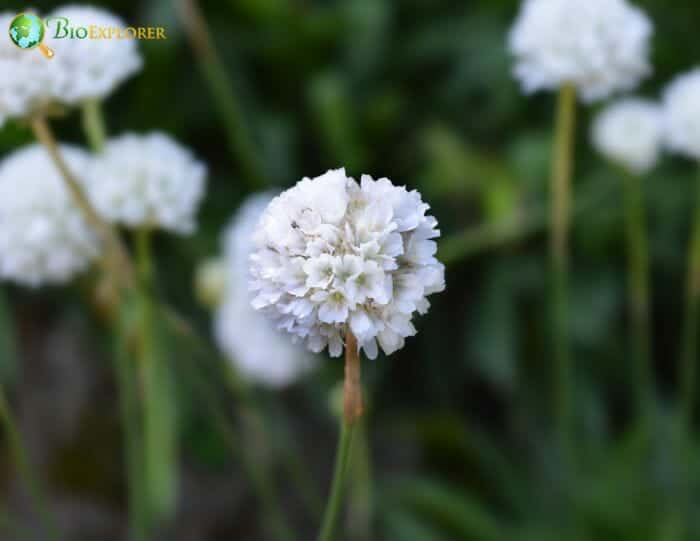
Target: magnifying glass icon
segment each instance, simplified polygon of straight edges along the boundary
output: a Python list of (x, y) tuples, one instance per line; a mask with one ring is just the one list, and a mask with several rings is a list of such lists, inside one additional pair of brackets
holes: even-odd
[(9, 33), (11, 41), (18, 47), (26, 50), (35, 48), (39, 48), (46, 58), (51, 59), (54, 55), (54, 51), (43, 43), (45, 32), (45, 27), (43, 21), (36, 15), (29, 13), (22, 13), (13, 18), (9, 27)]

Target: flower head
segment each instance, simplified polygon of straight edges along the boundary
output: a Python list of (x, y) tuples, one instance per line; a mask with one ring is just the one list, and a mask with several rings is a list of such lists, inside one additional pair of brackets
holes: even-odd
[(434, 239), (439, 236), (436, 218), (425, 214), (430, 207), (423, 202), (419, 193), (395, 186), (387, 179), (375, 180), (364, 174), (359, 184), (339, 168), (313, 179), (306, 178), (274, 199), (263, 214), (254, 236), (255, 249), (251, 257), (251, 286), (254, 293), (253, 306), (270, 317), (277, 327), (293, 335), (295, 341), (304, 341), (312, 351), (319, 352), (328, 347), (331, 356), (339, 356), (343, 350), (345, 332), (351, 330), (369, 358), (375, 358), (378, 352), (377, 342), (387, 355), (403, 347), (405, 338), (416, 333), (411, 321), (414, 312), (425, 313), (429, 306), (426, 296), (444, 290), (444, 268), (435, 257), (437, 246)]
[(670, 150), (693, 159), (700, 159), (700, 68), (695, 68), (694, 70), (679, 76), (669, 84), (664, 93), (663, 101), (664, 105), (664, 132), (667, 146)]
[(582, 99), (587, 102), (605, 98), (614, 92), (632, 89), (650, 72), (648, 55), (652, 24), (644, 13), (624, 0), (524, 0), (520, 13), (509, 35), (509, 47), (516, 60), (515, 75), (527, 93), (543, 90), (554, 90), (566, 83), (574, 84)]
[(250, 197), (242, 206), (227, 229), (224, 237), (225, 245), (226, 288), (224, 298), (215, 315), (215, 334), (218, 344), (242, 373), (251, 380), (272, 387), (282, 387), (293, 383), (313, 366), (313, 358), (299, 345), (293, 344), (263, 315), (252, 309), (250, 302), (248, 263), (252, 245), (252, 234), (263, 211), (272, 198), (273, 194), (261, 194)]
[(592, 133), (593, 142), (598, 151), (612, 161), (623, 166), (634, 173), (641, 174), (647, 172), (657, 163), (660, 153), (663, 133), (661, 109), (655, 103), (641, 99), (629, 98), (615, 103), (609, 106), (601, 112), (594, 122)]
[[(55, 55), (50, 64), (53, 70), (66, 75), (60, 97), (65, 103), (75, 103), (88, 98), (103, 98), (109, 95), (124, 81), (140, 70), (143, 62), (138, 50), (137, 39), (53, 39), (53, 33), (47, 31), (45, 40), (48, 46), (54, 50)], [(57, 18), (67, 18), (72, 27), (124, 28), (128, 26), (122, 19), (103, 9), (85, 5), (67, 5), (56, 10), (46, 19), (53, 18), (52, 29), (56, 24)]]
[[(81, 210), (76, 206), (61, 177), (46, 151), (38, 145), (32, 145), (13, 153), (0, 163), (0, 277), (25, 285), (38, 286), (44, 283), (65, 283), (77, 273), (85, 269), (98, 253), (98, 244), (95, 236), (84, 220)], [(64, 146), (60, 149), (71, 170), (79, 175), (86, 171), (91, 158), (88, 154), (74, 147)]]
[(130, 227), (151, 226), (181, 234), (190, 234), (195, 228), (195, 216), (204, 194), (206, 167), (195, 159), (190, 151), (178, 144), (165, 134), (154, 133), (147, 135), (127, 134), (108, 141), (102, 153), (96, 158), (89, 190), (91, 198), (99, 212), (107, 219)]
[[(25, 116), (35, 110), (55, 101), (61, 87), (62, 76), (54, 71), (47, 60), (37, 51), (26, 51), (19, 48), (4, 34), (0, 40), (0, 71), (3, 75), (0, 79), (0, 127), (6, 118)], [(0, 28), (5, 34), (16, 13), (5, 12), (0, 14)]]
[[(104, 98), (126, 79), (141, 68), (142, 62), (135, 40), (126, 39), (53, 39), (53, 26), (45, 33), (44, 43), (57, 53), (50, 61), (37, 51), (21, 50), (8, 39), (0, 39), (0, 70), (4, 75), (0, 80), (0, 127), (6, 118), (23, 117), (44, 109), (53, 104), (74, 105), (88, 98)], [(57, 23), (50, 17), (67, 17), (72, 26), (125, 26), (121, 20), (104, 10), (87, 6), (68, 6), (58, 10), (45, 18), (53, 25)], [(16, 13), (5, 12), (0, 14), (0, 28), (7, 29)]]

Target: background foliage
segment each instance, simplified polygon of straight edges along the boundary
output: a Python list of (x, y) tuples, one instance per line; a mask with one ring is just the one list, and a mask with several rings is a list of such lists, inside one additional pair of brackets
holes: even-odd
[[(364, 377), (370, 400), (365, 449), (357, 445), (345, 534), (348, 539), (424, 540), (677, 540), (698, 538), (697, 452), (674, 428), (680, 332), (684, 295), (686, 251), (697, 180), (696, 165), (668, 158), (646, 181), (652, 263), (654, 364), (659, 387), (656, 422), (651, 432), (636, 430), (625, 316), (625, 262), (619, 174), (593, 153), (587, 137), (592, 110), (579, 109), (573, 238), (571, 332), (576, 368), (576, 466), (567, 467), (554, 450), (548, 419), (551, 368), (546, 323), (546, 205), (554, 101), (552, 95), (522, 96), (511, 76), (505, 36), (518, 8), (517, 0), (337, 0), (226, 0), (201, 3), (240, 105), (238, 124), (253, 138), (254, 155), (270, 187), (283, 187), (343, 164), (353, 176), (368, 172), (423, 191), (444, 231), (439, 255), (448, 262), (447, 293), (433, 297), (431, 313), (419, 321), (419, 334), (394, 356), (364, 363)], [(279, 490), (284, 514), (301, 540), (314, 534), (332, 465), (336, 428), (329, 397), (343, 367), (330, 359), (302, 383), (282, 393), (236, 393), (224, 362), (194, 344), (172, 349), (170, 366), (179, 397), (177, 408), (181, 451), (177, 513), (163, 528), (163, 540), (264, 539), (268, 514), (253, 494), (255, 473), (264, 467)], [(124, 534), (125, 491), (118, 406), (108, 340), (90, 308), (89, 291), (81, 285), (35, 292), (6, 286), (7, 305), (0, 308), (1, 377), (12, 389), (12, 403), (66, 539), (122, 539)], [(105, 105), (109, 132), (166, 130), (193, 149), (210, 167), (209, 187), (197, 234), (184, 240), (163, 235), (156, 238), (158, 289), (208, 337), (210, 316), (195, 303), (192, 286), (196, 263), (218, 251), (220, 231), (251, 186), (228, 147), (225, 128), (170, 1), (164, 0), (98, 2), (135, 24), (166, 26), (169, 40), (142, 44), (146, 68)], [(655, 73), (640, 91), (654, 97), (671, 77), (694, 66), (700, 57), (700, 4), (692, 1), (635, 1), (648, 11), (656, 26), (653, 56)], [(0, 459), (7, 512), (20, 527), (30, 531), (34, 511), (6, 453)], [(27, 128), (13, 124), (0, 133), (0, 156), (32, 140)], [(74, 113), (55, 123), (63, 140), (82, 143), (79, 116)], [(38, 9), (52, 9), (57, 3), (36, 0)]]

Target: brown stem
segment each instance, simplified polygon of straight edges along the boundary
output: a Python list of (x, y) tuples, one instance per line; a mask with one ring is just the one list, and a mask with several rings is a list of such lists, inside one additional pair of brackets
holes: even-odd
[(364, 409), (360, 373), (360, 359), (357, 341), (352, 332), (348, 330), (346, 334), (345, 352), (346, 352), (344, 389), (344, 415), (345, 421), (349, 426), (362, 416)]
[(36, 115), (31, 121), (31, 127), (37, 139), (45, 148), (62, 176), (69, 191), (75, 203), (81, 210), (86, 221), (98, 234), (106, 249), (106, 259), (105, 264), (109, 271), (112, 272), (120, 285), (129, 286), (133, 284), (133, 271), (130, 259), (117, 233), (110, 224), (105, 221), (93, 207), (83, 188), (64, 159), (57, 142), (45, 117)]

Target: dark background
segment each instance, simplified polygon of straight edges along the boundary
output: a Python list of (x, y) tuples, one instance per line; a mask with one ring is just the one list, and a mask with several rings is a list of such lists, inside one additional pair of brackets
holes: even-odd
[[(576, 468), (563, 467), (550, 434), (551, 363), (547, 345), (547, 186), (554, 106), (553, 95), (522, 96), (512, 74), (505, 38), (519, 6), (517, 1), (367, 0), (324, 1), (232, 0), (200, 3), (239, 105), (237, 119), (220, 114), (171, 2), (165, 0), (97, 2), (135, 25), (165, 26), (169, 40), (143, 43), (144, 69), (104, 103), (109, 132), (164, 130), (192, 148), (210, 166), (209, 184), (196, 235), (185, 239), (160, 234), (156, 240), (158, 288), (207, 338), (210, 334), (209, 314), (196, 303), (192, 280), (198, 262), (218, 252), (220, 231), (254, 184), (228, 146), (226, 124), (231, 121), (253, 141), (248, 159), (259, 165), (266, 185), (282, 187), (342, 165), (355, 177), (368, 172), (420, 190), (440, 222), (443, 238), (439, 254), (447, 263), (447, 292), (431, 297), (432, 311), (416, 322), (420, 333), (396, 354), (363, 363), (370, 406), (366, 422), (368, 459), (356, 450), (345, 532), (347, 539), (412, 540), (672, 540), (698, 539), (696, 453), (680, 451), (673, 431), (688, 238), (698, 176), (695, 164), (668, 157), (645, 179), (652, 264), (654, 364), (658, 383), (657, 422), (648, 438), (634, 430), (632, 372), (625, 314), (625, 263), (619, 174), (592, 151), (588, 134), (594, 107), (578, 107), (575, 183), (577, 212), (572, 233), (571, 338), (575, 364)], [(255, 456), (251, 469), (271, 471), (283, 510), (299, 539), (313, 538), (330, 480), (337, 428), (328, 393), (342, 377), (342, 363), (330, 359), (300, 384), (279, 393), (257, 389), (245, 398), (226, 384), (225, 365), (212, 354), (179, 347), (170, 362), (178, 385), (180, 486), (176, 516), (163, 525), (163, 540), (265, 539), (266, 515), (240, 453)], [(117, 540), (125, 537), (126, 493), (117, 389), (110, 363), (110, 338), (91, 308), (90, 289), (81, 281), (72, 287), (31, 290), (2, 285), (2, 373), (31, 456), (66, 540)], [(693, 0), (637, 2), (654, 21), (653, 74), (639, 91), (653, 99), (672, 77), (695, 66), (700, 58), (700, 4)], [(5, 450), (0, 453), (4, 514), (20, 528), (1, 539), (29, 539), (36, 510)], [(30, 131), (15, 122), (0, 132), (0, 156), (32, 140)], [(84, 144), (79, 116), (75, 113), (53, 122), (62, 140)], [(59, 4), (36, 0), (33, 5), (46, 12)]]

